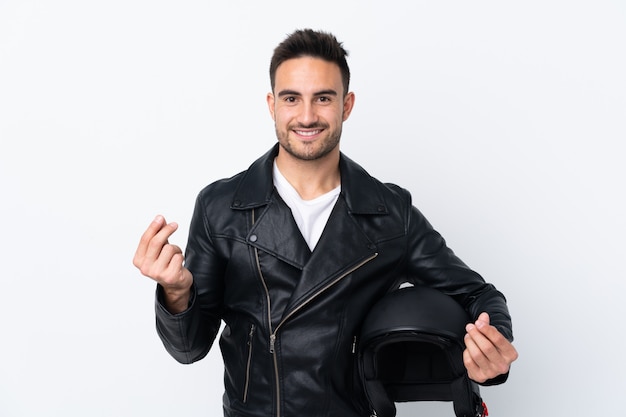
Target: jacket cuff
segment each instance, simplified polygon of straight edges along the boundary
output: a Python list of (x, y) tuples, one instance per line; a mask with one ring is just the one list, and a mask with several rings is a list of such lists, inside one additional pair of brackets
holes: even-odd
[(484, 382), (479, 384), (479, 385), (484, 386), (492, 386), (501, 384), (507, 381), (509, 374), (509, 372), (505, 373), (507, 374), (502, 374), (495, 377)]

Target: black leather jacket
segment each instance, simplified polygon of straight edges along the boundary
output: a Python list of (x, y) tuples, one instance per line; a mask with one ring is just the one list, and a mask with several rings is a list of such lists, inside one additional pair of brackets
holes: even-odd
[(353, 381), (354, 349), (358, 342), (359, 326), (366, 312), (383, 295), (403, 282), (408, 281), (437, 288), (454, 297), (476, 318), (483, 310), (491, 314), (491, 321), (507, 338), (512, 339), (511, 324), (504, 296), (456, 257), (419, 211), (412, 205), (409, 193), (395, 185), (382, 183), (371, 177), (358, 165), (343, 155), (340, 160), (341, 193), (315, 250), (311, 252), (301, 235), (288, 207), (276, 192), (272, 180), (272, 165), (278, 149), (277, 145), (242, 173), (209, 185), (198, 195), (186, 250), (186, 266), (194, 276), (193, 294), (188, 310), (173, 316), (163, 308), (158, 289), (156, 308), (158, 332), (168, 352), (181, 363), (191, 363), (204, 357), (210, 349), (223, 319), (226, 325), (219, 341), (225, 365), (224, 411), (226, 416), (293, 417), (352, 417), (369, 415), (360, 390)]

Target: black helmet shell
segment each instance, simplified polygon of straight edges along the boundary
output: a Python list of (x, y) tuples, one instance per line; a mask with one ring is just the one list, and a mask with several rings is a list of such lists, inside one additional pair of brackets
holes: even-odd
[(478, 385), (469, 379), (463, 361), (465, 326), (471, 320), (464, 309), (451, 297), (437, 290), (427, 287), (405, 287), (389, 293), (373, 306), (362, 324), (358, 355), (358, 368), (363, 387), (371, 408), (380, 417), (395, 417), (395, 402), (422, 401), (453, 401), (456, 417), (479, 417), (483, 410)]

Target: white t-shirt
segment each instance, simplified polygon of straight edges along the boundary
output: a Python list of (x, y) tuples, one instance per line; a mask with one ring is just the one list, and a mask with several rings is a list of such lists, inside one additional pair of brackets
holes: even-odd
[(335, 204), (340, 193), (341, 187), (339, 186), (327, 193), (311, 200), (303, 200), (295, 189), (280, 172), (274, 161), (273, 170), (273, 176), (274, 184), (279, 194), (289, 207), (302, 235), (307, 243), (311, 251), (313, 251), (322, 234), (331, 212)]

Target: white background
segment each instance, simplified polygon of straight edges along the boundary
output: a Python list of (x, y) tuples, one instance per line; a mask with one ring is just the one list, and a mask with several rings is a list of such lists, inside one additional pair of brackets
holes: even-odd
[[(624, 1), (314, 1), (151, 1), (145, 0), (71, 1), (0, 0), (0, 292), (0, 416), (221, 416), (222, 368), (217, 347), (203, 361), (186, 367), (167, 356), (154, 330), (153, 283), (136, 271), (130, 262), (140, 235), (157, 212), (182, 225), (173, 241), (184, 246), (195, 195), (205, 184), (241, 171), (276, 141), (265, 103), (271, 50), (296, 28), (324, 29), (335, 33), (349, 51), (357, 107), (344, 127), (342, 150), (381, 180), (398, 183), (412, 191), (416, 203), (460, 257), (508, 296), (520, 356), (506, 384), (481, 390), (493, 416), (622, 416), (626, 366), (621, 338), (624, 329), (626, 280), (624, 274), (626, 95), (626, 6)], [(398, 415), (452, 416), (451, 403), (400, 404)]]

